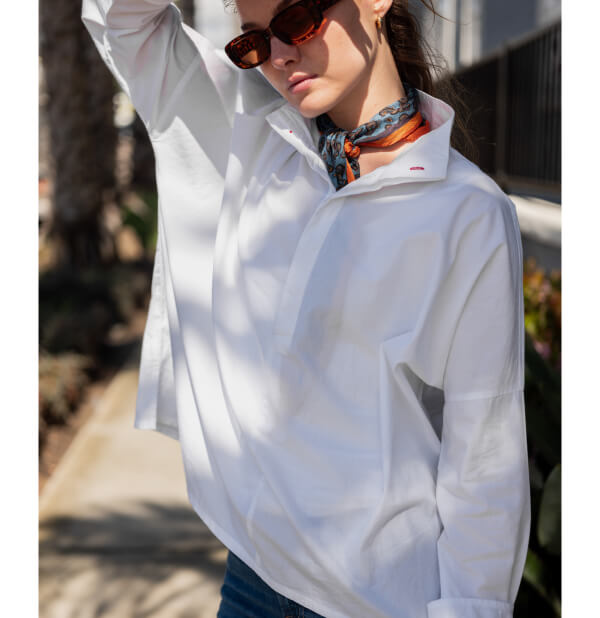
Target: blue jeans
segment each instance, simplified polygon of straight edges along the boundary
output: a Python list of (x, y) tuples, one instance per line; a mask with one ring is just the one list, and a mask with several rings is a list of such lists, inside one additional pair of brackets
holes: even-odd
[(228, 551), (224, 582), (221, 588), (221, 600), (217, 618), (325, 618), (277, 592), (265, 583), (254, 571), (232, 552)]

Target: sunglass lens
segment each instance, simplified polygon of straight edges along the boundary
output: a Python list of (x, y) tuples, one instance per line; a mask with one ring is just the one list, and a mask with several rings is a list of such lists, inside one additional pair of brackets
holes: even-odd
[(258, 33), (248, 33), (235, 39), (226, 47), (226, 51), (233, 62), (242, 68), (251, 68), (260, 64), (268, 58), (269, 54), (269, 46), (265, 37)]
[(320, 12), (312, 8), (301, 3), (298, 3), (285, 10), (273, 20), (271, 27), (275, 35), (287, 44), (297, 44), (311, 37), (317, 30), (320, 20)]

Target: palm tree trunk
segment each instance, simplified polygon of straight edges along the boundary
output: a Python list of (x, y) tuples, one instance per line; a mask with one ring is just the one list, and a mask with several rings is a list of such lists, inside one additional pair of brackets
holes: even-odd
[(40, 48), (44, 69), (48, 97), (47, 102), (53, 182), (53, 211), (49, 234), (54, 239), (59, 261), (63, 265), (79, 267), (95, 264), (114, 257), (114, 244), (102, 221), (103, 206), (115, 188), (115, 155), (117, 135), (113, 120), (113, 98), (115, 91), (115, 81), (104, 64), (81, 20), (81, 4), (73, 0), (41, 0), (39, 4), (40, 28)]

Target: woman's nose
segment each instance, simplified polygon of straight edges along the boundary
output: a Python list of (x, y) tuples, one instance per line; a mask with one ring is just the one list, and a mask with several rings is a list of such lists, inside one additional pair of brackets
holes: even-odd
[(293, 62), (299, 60), (299, 53), (298, 46), (288, 45), (275, 36), (270, 37), (270, 61), (275, 68), (284, 69), (289, 62)]

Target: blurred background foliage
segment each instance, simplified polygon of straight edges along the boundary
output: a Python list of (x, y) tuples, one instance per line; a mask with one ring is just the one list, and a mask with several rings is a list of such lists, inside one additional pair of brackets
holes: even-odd
[(556, 270), (547, 273), (536, 265), (535, 259), (527, 259), (524, 264), (523, 280), (526, 340), (525, 398), (532, 506), (532, 521), (529, 547), (523, 579), (515, 605), (515, 617), (522, 618), (533, 616), (552, 617), (561, 615), (561, 362), (561, 273)]
[[(153, 150), (143, 123), (103, 62), (81, 20), (81, 3), (68, 0), (41, 0), (39, 7), (40, 31), (40, 129), (39, 310), (39, 445), (43, 450), (49, 429), (68, 424), (83, 401), (88, 386), (113, 374), (140, 344), (149, 297), (157, 230), (157, 199)], [(193, 3), (187, 2), (185, 8), (186, 17), (193, 20)]]

